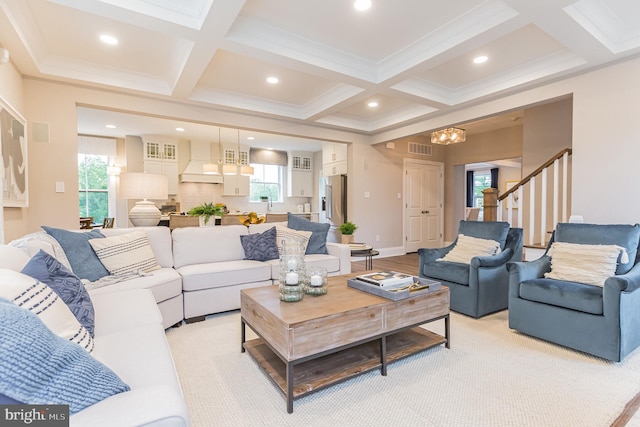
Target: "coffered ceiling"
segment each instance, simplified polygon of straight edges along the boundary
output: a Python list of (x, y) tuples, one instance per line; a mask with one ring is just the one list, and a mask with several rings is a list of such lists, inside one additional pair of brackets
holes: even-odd
[[(130, 91), (206, 106), (369, 135), (400, 127), (503, 95), (526, 89), (640, 53), (640, 2), (636, 0), (454, 0), (374, 0), (368, 11), (357, 11), (350, 0), (0, 0), (0, 45), (10, 50), (13, 62), (24, 75)], [(104, 33), (118, 38), (118, 45), (104, 45), (98, 38)], [(476, 65), (473, 59), (483, 54), (488, 60)], [(279, 78), (277, 85), (265, 82), (270, 75)]]

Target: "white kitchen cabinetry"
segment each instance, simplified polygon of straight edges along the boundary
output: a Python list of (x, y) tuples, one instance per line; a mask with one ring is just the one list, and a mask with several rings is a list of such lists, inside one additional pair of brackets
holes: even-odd
[(158, 138), (150, 137), (143, 137), (143, 164), (145, 173), (165, 175), (168, 179), (168, 195), (174, 195), (178, 194), (178, 142), (174, 141), (162, 140)]
[(348, 148), (346, 144), (336, 143), (323, 143), (323, 175), (328, 176), (344, 174), (347, 174), (347, 152)]
[(289, 152), (288, 169), (288, 197), (313, 197), (314, 193), (313, 180), (313, 153), (303, 152)]
[(235, 175), (224, 175), (223, 180), (224, 180), (223, 187), (223, 196), (248, 196), (250, 191), (250, 177), (237, 174)]

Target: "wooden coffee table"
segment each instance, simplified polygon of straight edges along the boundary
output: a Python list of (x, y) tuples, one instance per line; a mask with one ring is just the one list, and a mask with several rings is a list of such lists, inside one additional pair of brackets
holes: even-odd
[[(415, 296), (399, 301), (393, 301), (348, 287), (345, 281), (351, 276), (330, 277), (327, 295), (315, 297), (306, 295), (301, 302), (289, 303), (279, 301), (279, 286), (268, 286), (241, 290), (241, 333), (242, 353), (246, 350), (286, 396), (288, 413), (293, 413), (293, 399), (379, 367), (382, 375), (387, 375), (387, 364), (420, 351), (442, 344), (449, 349), (449, 289), (443, 285), (440, 290)], [(416, 326), (441, 319), (445, 320), (445, 337)], [(247, 342), (245, 325), (249, 326), (260, 338)]]

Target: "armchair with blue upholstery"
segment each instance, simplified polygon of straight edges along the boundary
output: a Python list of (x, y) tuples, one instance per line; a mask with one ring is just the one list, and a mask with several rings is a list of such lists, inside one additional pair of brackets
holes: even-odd
[(450, 288), (450, 300), (451, 310), (477, 318), (487, 314), (506, 309), (508, 305), (508, 275), (505, 264), (510, 261), (522, 261), (523, 232), (521, 228), (511, 228), (507, 222), (491, 222), (461, 221), (459, 225), (458, 234), (483, 239), (494, 240), (500, 243), (501, 252), (490, 256), (477, 256), (472, 258), (470, 264), (436, 260), (442, 258), (454, 248), (459, 238), (447, 247), (434, 249), (422, 248), (418, 250), (419, 258), (419, 276), (438, 281)]
[[(628, 225), (622, 224), (608, 225), (560, 223), (556, 228), (543, 256), (536, 261), (509, 263), (508, 268), (510, 276), (509, 295), (509, 327), (523, 333), (612, 361), (620, 361), (640, 345), (640, 268), (637, 257), (640, 238), (640, 225)], [(602, 286), (561, 279), (548, 278), (544, 275), (552, 270), (552, 259), (549, 251), (555, 241), (584, 245), (616, 245), (626, 250), (621, 251), (616, 265), (614, 254), (610, 270), (615, 269), (615, 274), (605, 279)], [(576, 259), (576, 263), (592, 263), (595, 261)], [(582, 272), (586, 267), (577, 265), (578, 271)]]

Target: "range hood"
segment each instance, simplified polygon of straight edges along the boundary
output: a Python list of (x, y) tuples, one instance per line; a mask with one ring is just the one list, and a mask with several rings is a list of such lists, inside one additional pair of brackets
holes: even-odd
[(189, 160), (185, 168), (179, 177), (180, 181), (184, 183), (188, 182), (201, 183), (215, 183), (213, 184), (223, 183), (223, 179), (222, 175), (203, 174), (203, 167), (205, 164), (212, 163), (211, 154), (211, 143), (203, 142), (189, 141)]

